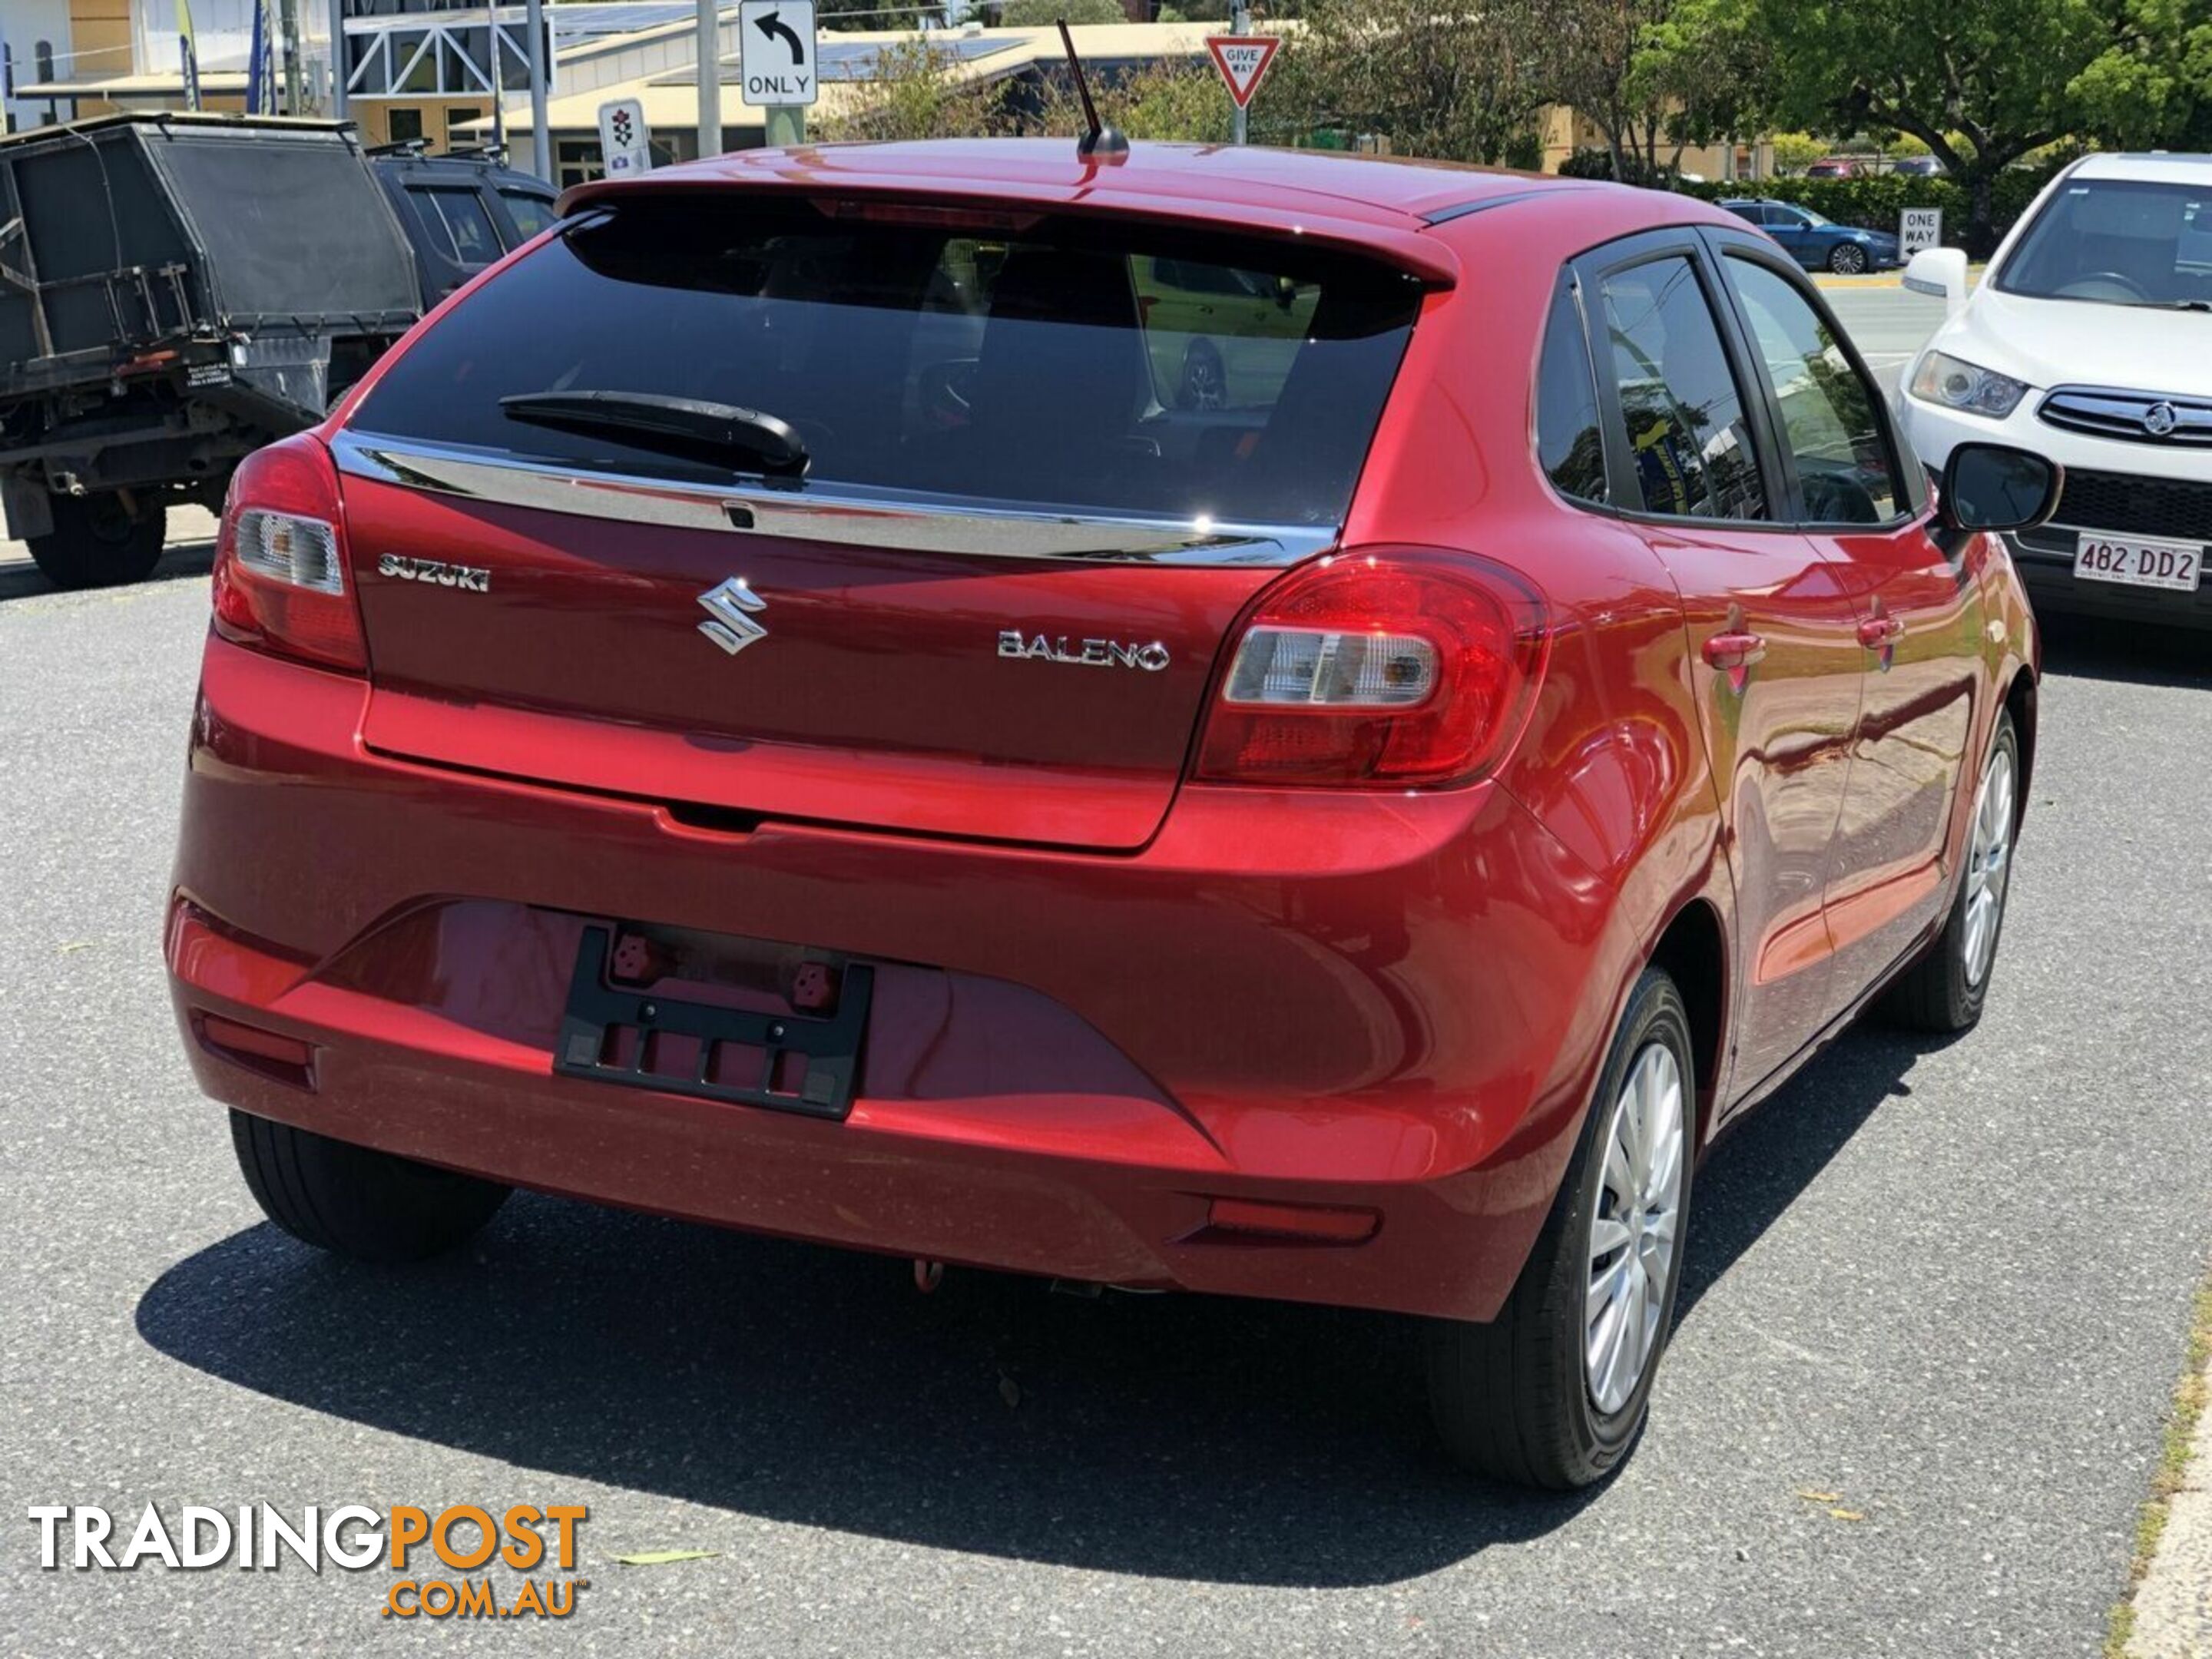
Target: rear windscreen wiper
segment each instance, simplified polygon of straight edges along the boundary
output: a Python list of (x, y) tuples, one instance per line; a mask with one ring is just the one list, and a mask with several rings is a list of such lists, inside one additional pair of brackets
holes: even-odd
[(754, 465), (737, 468), (795, 477), (804, 472), (810, 459), (804, 441), (788, 423), (772, 415), (737, 405), (641, 392), (585, 390), (511, 395), (499, 400), (508, 418), (556, 428), (618, 437), (645, 447), (734, 465), (738, 457), (748, 458)]

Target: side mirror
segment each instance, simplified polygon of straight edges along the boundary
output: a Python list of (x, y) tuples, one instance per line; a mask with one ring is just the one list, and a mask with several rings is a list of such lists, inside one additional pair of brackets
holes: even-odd
[(1968, 294), (1967, 262), (1964, 251), (1956, 248), (1932, 247), (1920, 250), (1913, 255), (1904, 270), (1901, 285), (1909, 291), (1946, 300), (1947, 316), (1954, 316), (1964, 307)]
[(1944, 467), (1938, 498), (1942, 520), (1948, 527), (1965, 531), (2008, 532), (2033, 528), (2046, 521), (2057, 507), (2064, 479), (2062, 467), (2049, 459), (2025, 450), (1996, 444), (1966, 443), (1954, 446)]

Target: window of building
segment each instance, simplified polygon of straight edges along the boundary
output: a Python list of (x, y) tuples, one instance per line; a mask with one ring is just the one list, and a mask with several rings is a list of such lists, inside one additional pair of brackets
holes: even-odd
[(563, 189), (603, 178), (605, 174), (601, 149), (596, 137), (556, 140), (556, 181)]
[(417, 109), (396, 107), (387, 112), (389, 141), (395, 143), (420, 140), (423, 136), (422, 112)]
[(50, 83), (55, 79), (55, 63), (53, 51), (51, 42), (41, 40), (34, 45), (34, 64), (38, 81), (42, 83)]
[(474, 146), (482, 142), (477, 134), (459, 131), (468, 124), (482, 118), (484, 111), (479, 106), (449, 106), (445, 111), (447, 148)]

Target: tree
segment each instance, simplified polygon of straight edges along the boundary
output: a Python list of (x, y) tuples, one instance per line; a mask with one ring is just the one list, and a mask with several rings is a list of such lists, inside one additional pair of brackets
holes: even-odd
[(1551, 96), (1594, 123), (1603, 139), (1616, 179), (1651, 183), (1676, 168), (1685, 143), (1712, 142), (1752, 121), (1767, 64), (1765, 42), (1752, 25), (1745, 0), (1543, 0), (1538, 16), (1537, 75)]
[(1119, 0), (1006, 0), (998, 8), (999, 23), (1006, 27), (1049, 27), (1062, 20), (1073, 25), (1094, 24), (1121, 24), (1128, 21)]
[(1529, 128), (1545, 97), (1533, 74), (1538, 0), (1499, 0), (1439, 11), (1437, 0), (1308, 0), (1300, 29), (1285, 33), (1284, 45), (1253, 112), (1255, 128), (1294, 138), (1323, 128), (1382, 135), (1397, 154), (1486, 162), (1498, 161)]
[(887, 44), (878, 54), (872, 78), (854, 85), (854, 97), (842, 111), (815, 124), (815, 136), (821, 140), (900, 140), (984, 135), (1006, 130), (1003, 88), (996, 82), (978, 82), (958, 73), (957, 59), (933, 49), (926, 35)]
[(1994, 184), (2008, 167), (2070, 133), (2122, 143), (2147, 143), (2188, 133), (2205, 120), (2212, 96), (2212, 0), (1699, 0), (1735, 11), (1770, 44), (1774, 70), (1771, 107), (1784, 122), (1819, 131), (1890, 128), (1920, 139), (1968, 192), (1969, 210), (1964, 239), (1971, 251), (1985, 253), (1994, 243)]

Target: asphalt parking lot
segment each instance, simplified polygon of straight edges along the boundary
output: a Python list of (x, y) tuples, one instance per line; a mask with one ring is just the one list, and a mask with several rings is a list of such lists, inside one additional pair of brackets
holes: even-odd
[[(523, 1196), (459, 1259), (404, 1272), (325, 1261), (264, 1225), (179, 1054), (162, 983), (158, 936), (209, 567), (204, 520), (185, 522), (156, 580), (126, 591), (56, 595), (21, 562), (0, 561), (0, 1654), (362, 1653), (435, 1643), (443, 1650), (906, 1656), (1063, 1655), (2091, 1655), (2121, 1589), (2194, 1289), (2212, 1251), (2212, 1034), (2200, 1007), (2211, 950), (2212, 656), (2202, 641), (2054, 628), (2034, 786), (1988, 1017), (1963, 1041), (1856, 1030), (1715, 1152), (1697, 1190), (1680, 1327), (1643, 1447), (1618, 1480), (1590, 1495), (1541, 1500), (1465, 1485), (1437, 1467), (1406, 1327), (1364, 1314), (1192, 1298), (1056, 1296), (1030, 1282), (955, 1273), (933, 1297), (915, 1294), (905, 1265)], [(243, 1504), (582, 1503), (585, 1589), (572, 1620), (529, 1631), (384, 1620), (382, 1572), (40, 1572), (28, 1504)], [(1893, 374), (1941, 307), (1874, 287), (1838, 302), (1876, 367)], [(635, 1568), (614, 1557), (665, 1549), (713, 1554)]]

